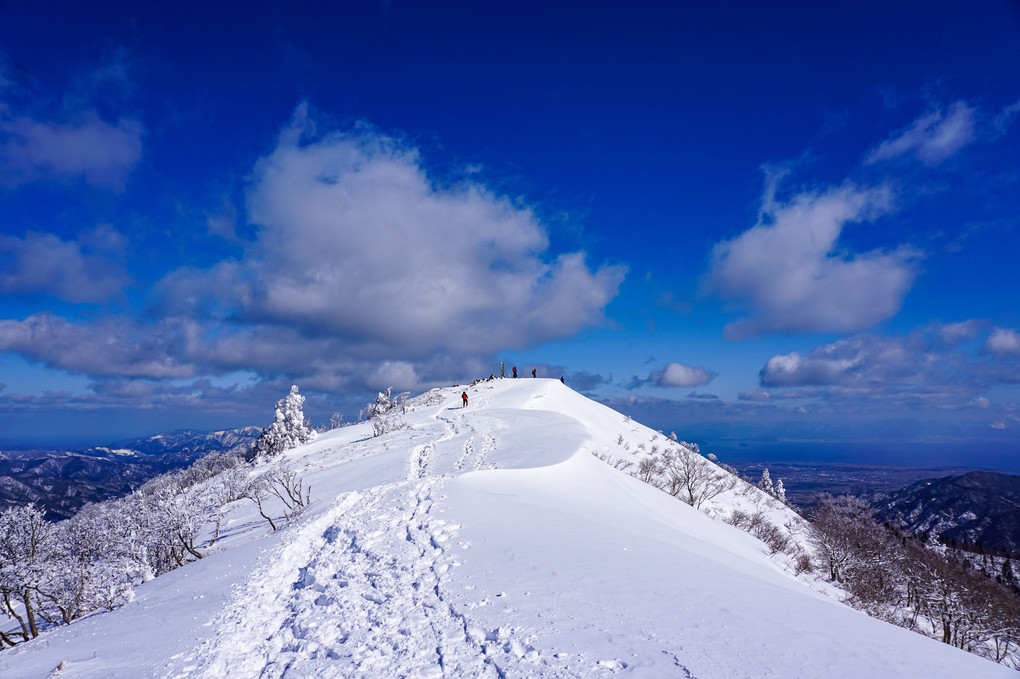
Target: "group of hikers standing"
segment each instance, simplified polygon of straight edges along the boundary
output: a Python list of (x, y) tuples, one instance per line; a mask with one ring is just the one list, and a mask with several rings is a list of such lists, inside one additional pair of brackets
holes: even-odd
[[(468, 396), (466, 390), (461, 395), (464, 408), (468, 407)], [(517, 372), (517, 368), (515, 365), (512, 369), (512, 377), (516, 379), (518, 376)], [(537, 379), (537, 369), (532, 369), (532, 377)], [(563, 376), (561, 376), (560, 381), (565, 384), (565, 380)]]

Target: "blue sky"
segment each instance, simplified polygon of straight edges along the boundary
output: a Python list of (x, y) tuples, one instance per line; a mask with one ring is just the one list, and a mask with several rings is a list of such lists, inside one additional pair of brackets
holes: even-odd
[(268, 421), (273, 403), (295, 382), (309, 398), (307, 411), (320, 422), (338, 409), (350, 417), (378, 389), (417, 390), (491, 374), (500, 362), (559, 378), (642, 420), (733, 456), (830, 456), (1020, 467), (1020, 326), (1016, 259), (1020, 249), (1020, 3), (737, 3), (695, 7), (679, 3), (408, 3), (393, 1), (301, 5), (179, 3), (172, 12), (125, 3), (1, 4), (0, 15), (0, 439), (9, 444), (96, 442), (184, 427), (207, 429)]

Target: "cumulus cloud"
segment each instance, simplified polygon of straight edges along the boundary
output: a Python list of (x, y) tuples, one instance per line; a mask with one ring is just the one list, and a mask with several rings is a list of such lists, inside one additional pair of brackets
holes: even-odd
[(984, 345), (987, 352), (1001, 356), (1020, 356), (1020, 333), (1010, 329), (996, 328), (989, 336)]
[[(364, 126), (344, 134), (316, 135), (300, 110), (272, 152), (256, 165), (247, 196), (247, 218), (256, 227), (254, 240), (242, 241), (243, 255), (205, 269), (181, 268), (162, 279), (147, 318), (111, 318), (84, 323), (42, 313), (20, 320), (0, 320), (0, 352), (11, 351), (48, 366), (105, 380), (177, 380), (247, 371), (266, 381), (293, 379), (306, 389), (337, 393), (386, 388), (419, 389), (493, 371), (493, 356), (502, 350), (528, 347), (573, 334), (586, 325), (604, 323), (603, 310), (624, 278), (623, 266), (588, 267), (582, 252), (548, 253), (548, 234), (534, 212), (520, 201), (493, 193), (473, 180), (445, 184), (430, 176), (415, 148)], [(101, 266), (101, 257), (117, 252), (115, 232), (107, 229), (70, 244), (44, 234), (0, 241), (14, 266), (0, 270), (0, 292), (44, 291), (74, 301), (96, 301), (126, 282), (122, 269)], [(38, 271), (28, 267), (44, 250), (51, 256)]]
[(656, 385), (668, 387), (692, 387), (707, 384), (718, 374), (700, 367), (692, 367), (675, 362), (671, 362), (661, 371), (653, 372), (650, 378)]
[(948, 111), (936, 110), (926, 114), (914, 121), (910, 127), (898, 135), (883, 142), (865, 156), (865, 164), (872, 164), (912, 153), (925, 164), (934, 166), (948, 159), (976, 138), (975, 127), (975, 109), (969, 106), (965, 102), (959, 101), (950, 106)]
[(857, 336), (818, 347), (805, 355), (795, 352), (771, 357), (760, 372), (761, 385), (767, 387), (783, 387), (817, 385), (879, 385), (889, 383), (920, 382), (927, 362), (924, 345), (912, 338), (888, 338), (864, 335)]
[(55, 235), (29, 232), (24, 238), (0, 235), (0, 294), (20, 294), (41, 293), (56, 296), (66, 301), (78, 303), (102, 302), (122, 292), (129, 281), (124, 265), (124, 258), (127, 242), (123, 235), (106, 225), (80, 235), (78, 241), (64, 241)]
[(82, 179), (91, 186), (122, 189), (130, 173), (142, 156), (143, 127), (136, 119), (122, 118), (112, 123), (104, 121), (94, 112), (85, 112), (66, 122), (41, 121), (27, 116), (0, 117), (0, 183), (11, 187), (41, 179), (75, 180)]
[(910, 246), (852, 254), (839, 246), (839, 238), (846, 224), (872, 221), (893, 210), (893, 192), (886, 186), (863, 188), (848, 183), (823, 192), (801, 193), (785, 204), (774, 199), (774, 185), (768, 186), (758, 223), (740, 236), (717, 244), (712, 251), (710, 267), (704, 281), (706, 289), (751, 314), (727, 326), (724, 334), (730, 339), (741, 339), (774, 332), (791, 333), (814, 332), (856, 332), (879, 323), (897, 313), (916, 275), (921, 252)]
[(343, 338), (351, 352), (393, 359), (412, 359), (435, 354), (484, 355), (503, 349), (528, 347), (573, 334), (586, 325), (604, 323), (603, 308), (614, 297), (626, 271), (618, 265), (590, 270), (581, 251), (548, 256), (548, 236), (531, 209), (470, 180), (444, 184), (429, 175), (416, 148), (364, 126), (346, 133), (316, 135), (302, 107), (280, 137), (274, 151), (257, 163), (247, 199), (248, 219), (258, 227), (258, 236), (239, 261), (226, 262), (208, 271), (180, 270), (161, 282), (164, 310), (190, 314), (200, 310), (253, 323), (297, 328), (307, 337), (326, 335)]
[(707, 384), (718, 374), (701, 367), (693, 367), (675, 362), (671, 362), (662, 369), (652, 371), (647, 379), (633, 378), (627, 386), (628, 389), (634, 389), (646, 385), (665, 387), (692, 387)]
[[(944, 339), (946, 334), (955, 341), (963, 324), (932, 325), (901, 337), (859, 335), (820, 346), (805, 354), (794, 352), (772, 356), (759, 373), (762, 387), (784, 391), (749, 394), (747, 399), (801, 396), (855, 398), (910, 398), (942, 402), (946, 405), (987, 407), (988, 401), (977, 395), (994, 385), (1020, 382), (1020, 371), (1011, 358), (1020, 354), (1020, 337), (1010, 331), (994, 329), (984, 341), (985, 353)], [(986, 322), (973, 322), (966, 326), (989, 327)]]
[(125, 319), (109, 319), (89, 324), (76, 324), (50, 314), (44, 313), (31, 316), (24, 320), (0, 320), (0, 351), (10, 351), (47, 365), (72, 372), (95, 376), (113, 375), (158, 378), (176, 378), (193, 376), (196, 372), (193, 366), (175, 356), (187, 336), (186, 328), (176, 327), (142, 328)]
[(386, 361), (353, 357), (342, 339), (327, 336), (306, 338), (293, 328), (267, 326), (229, 327), (220, 324), (181, 318), (142, 323), (125, 318), (107, 319), (90, 323), (75, 323), (45, 312), (20, 320), (0, 320), (0, 352), (9, 351), (54, 368), (107, 380), (119, 378), (153, 380), (182, 379), (245, 372), (256, 374), (267, 380), (299, 380), (302, 387), (334, 393), (395, 387), (401, 390), (427, 388), (469, 375), (476, 376), (491, 367), (476, 357), (434, 356), (415, 361)]

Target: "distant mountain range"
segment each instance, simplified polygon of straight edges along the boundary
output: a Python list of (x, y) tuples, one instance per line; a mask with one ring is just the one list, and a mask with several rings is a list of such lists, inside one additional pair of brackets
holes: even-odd
[(246, 450), (262, 432), (261, 428), (249, 426), (236, 429), (212, 432), (183, 430), (142, 438), (120, 441), (110, 445), (74, 451), (54, 450), (34, 450), (0, 451), (0, 508), (35, 503), (46, 511), (50, 519), (61, 519), (71, 516), (86, 504), (126, 494), (158, 474), (188, 466), (198, 459), (212, 453)]
[(966, 541), (990, 549), (1020, 552), (1020, 476), (989, 472), (970, 472), (962, 475), (923, 480), (896, 491), (881, 494), (872, 500), (880, 519), (915, 533), (934, 533), (946, 540)]

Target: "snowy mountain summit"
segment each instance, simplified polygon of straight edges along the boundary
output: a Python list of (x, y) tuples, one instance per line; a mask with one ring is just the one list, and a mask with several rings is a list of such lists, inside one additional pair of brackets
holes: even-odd
[[(382, 427), (368, 422), (331, 431), (257, 466), (285, 465), (301, 479), (309, 503), (301, 515), (285, 522), (283, 505), (263, 507), (280, 529), (273, 531), (254, 503), (239, 499), (228, 508), (215, 546), (205, 557), (137, 587), (133, 601), (115, 610), (96, 614), (0, 653), (0, 678), (283, 678), (626, 677), (719, 679), (733, 677), (1016, 677), (1010, 669), (856, 612), (824, 593), (825, 583), (795, 567), (795, 550), (780, 550), (726, 523), (743, 503), (766, 508), (770, 520), (797, 542), (800, 517), (746, 484), (726, 486), (696, 508), (639, 479), (642, 459), (677, 443), (549, 379), (500, 379), (468, 386), (469, 406), (461, 407), (461, 387), (434, 390), (411, 400)], [(719, 469), (698, 455), (697, 464)]]

